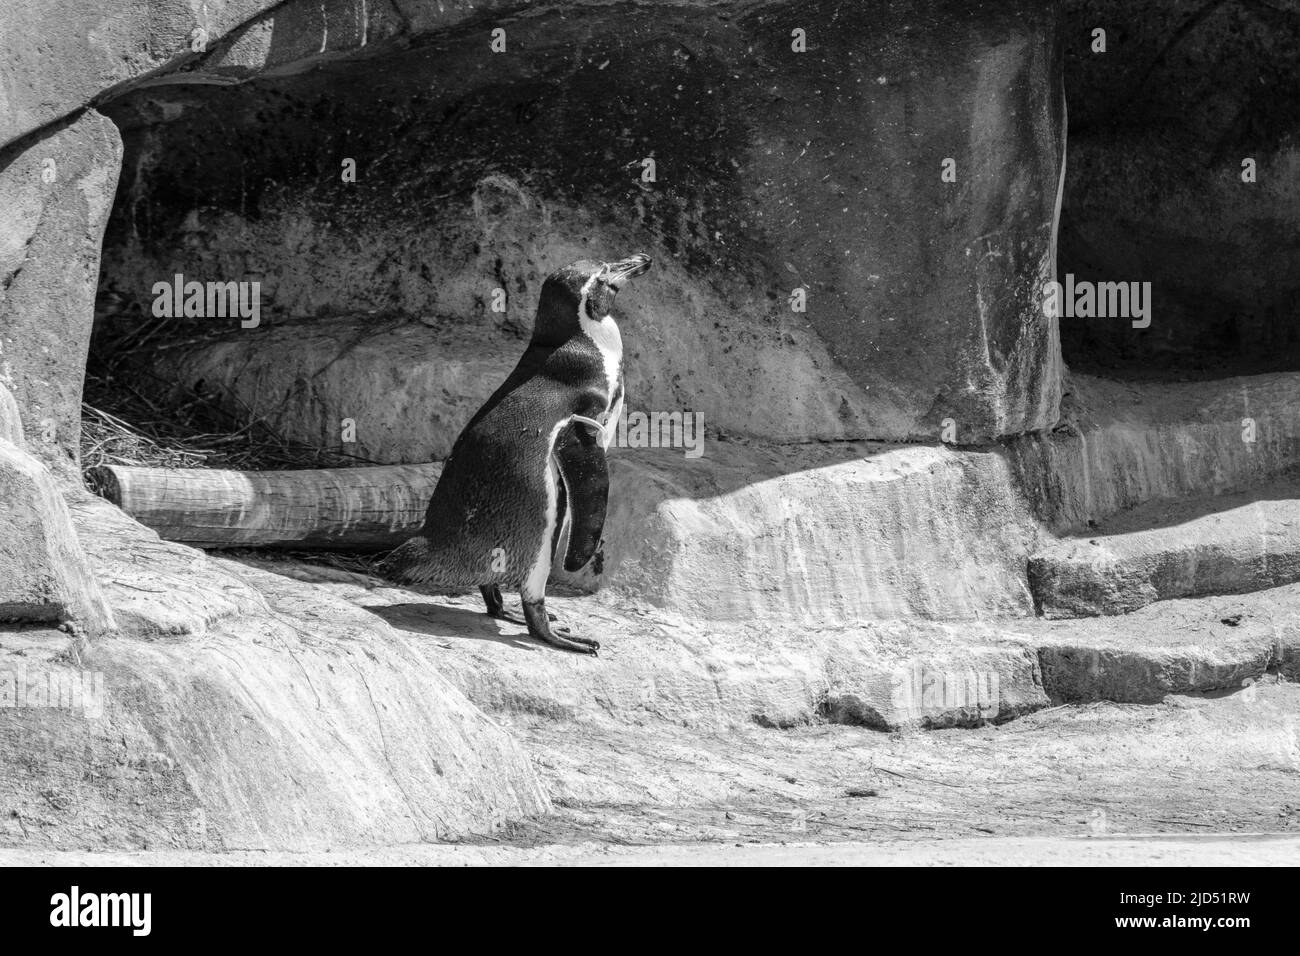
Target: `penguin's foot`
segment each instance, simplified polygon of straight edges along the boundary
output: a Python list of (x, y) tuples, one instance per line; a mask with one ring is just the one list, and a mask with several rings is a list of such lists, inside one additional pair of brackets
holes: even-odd
[[(486, 613), (492, 618), (527, 626), (527, 621), (524, 615), (506, 609), (501, 591), (497, 585), (480, 586), (487, 608)], [(557, 626), (551, 630), (562, 635), (567, 635), (571, 633), (569, 628), (562, 626)], [(558, 619), (553, 612), (547, 611), (548, 622), (553, 623)]]
[(480, 585), (480, 592), (485, 602), (488, 615), (495, 618), (502, 617), (505, 613), (503, 596), (498, 585)]
[(553, 616), (546, 611), (543, 600), (532, 601), (523, 600), (523, 610), (529, 634), (537, 640), (555, 647), (580, 653), (596, 655), (600, 646), (597, 641), (574, 634), (570, 629), (559, 627), (552, 629), (550, 625)]
[[(504, 609), (497, 612), (488, 611), (488, 615), (496, 619), (527, 626), (525, 615)], [(557, 625), (551, 629), (558, 634), (570, 634), (570, 629), (566, 626)], [(549, 622), (553, 624), (557, 621), (556, 614), (547, 611)]]
[(490, 617), (526, 626), (527, 622), (523, 615), (506, 610), (502, 593), (497, 584), (479, 586), (486, 605), (486, 612)]

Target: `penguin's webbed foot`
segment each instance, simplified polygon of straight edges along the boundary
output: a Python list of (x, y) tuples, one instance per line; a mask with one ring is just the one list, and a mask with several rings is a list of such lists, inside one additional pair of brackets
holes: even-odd
[(561, 649), (582, 653), (597, 655), (600, 645), (597, 641), (574, 634), (568, 627), (551, 628), (550, 623), (555, 617), (546, 611), (543, 600), (532, 601), (524, 600), (523, 609), (530, 636), (542, 642)]

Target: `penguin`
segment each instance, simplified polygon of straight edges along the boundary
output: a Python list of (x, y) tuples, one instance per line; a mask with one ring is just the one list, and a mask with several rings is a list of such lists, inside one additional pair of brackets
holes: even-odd
[[(545, 607), (545, 586), (562, 548), (564, 569), (575, 572), (591, 561), (601, 542), (608, 498), (607, 454), (624, 401), (622, 339), (611, 310), (617, 293), (629, 279), (642, 275), (651, 267), (651, 258), (640, 253), (616, 262), (577, 261), (554, 272), (543, 282), (530, 343), (513, 372), (473, 416), (455, 442), (431, 498), (421, 531), (389, 554), (381, 566), (385, 575), (401, 582), (453, 588), (479, 587), (489, 616), (524, 624), (534, 639), (560, 649), (596, 655), (599, 642), (557, 626)], [(502, 585), (520, 592), (523, 620), (505, 610)]]

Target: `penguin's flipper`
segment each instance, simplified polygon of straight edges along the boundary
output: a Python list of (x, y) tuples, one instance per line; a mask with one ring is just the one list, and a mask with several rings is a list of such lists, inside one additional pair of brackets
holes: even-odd
[(553, 452), (561, 473), (570, 513), (570, 530), (564, 568), (571, 572), (579, 570), (591, 560), (599, 547), (606, 515), (609, 479), (605, 452), (595, 428), (574, 422), (562, 430), (557, 438)]

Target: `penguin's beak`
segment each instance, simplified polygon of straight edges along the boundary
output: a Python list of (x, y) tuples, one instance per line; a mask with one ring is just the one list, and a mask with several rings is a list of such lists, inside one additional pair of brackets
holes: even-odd
[(648, 271), (652, 264), (652, 259), (647, 255), (639, 253), (626, 259), (606, 264), (604, 277), (605, 281), (616, 288), (620, 288), (629, 279), (643, 274)]

